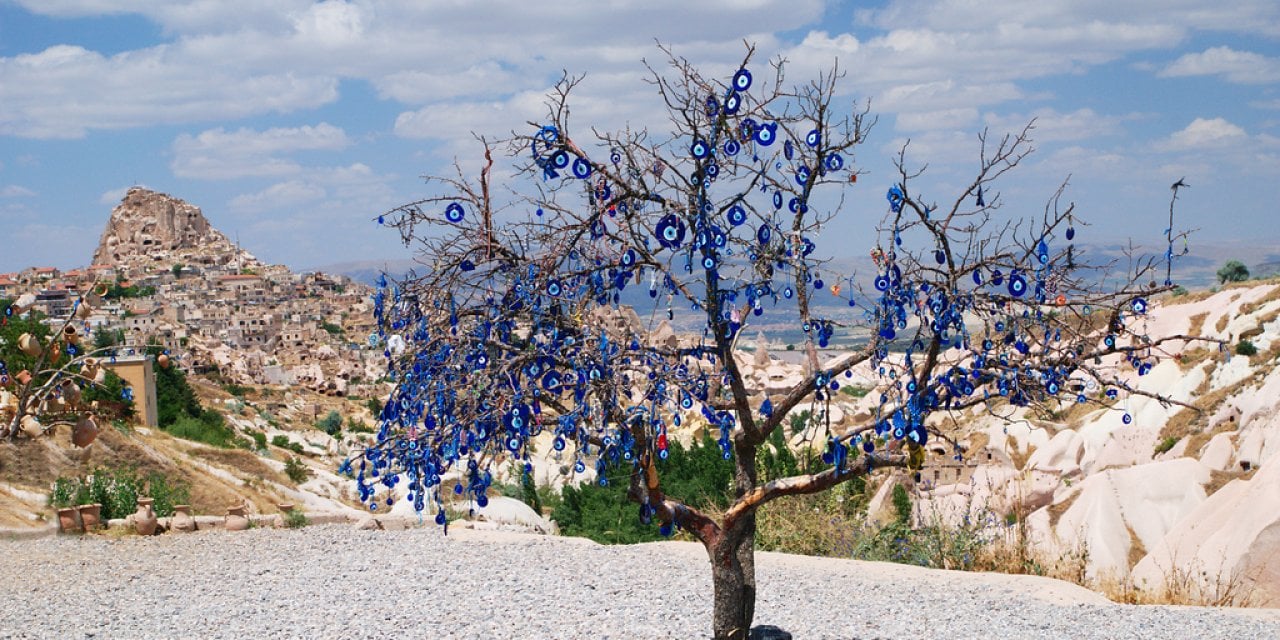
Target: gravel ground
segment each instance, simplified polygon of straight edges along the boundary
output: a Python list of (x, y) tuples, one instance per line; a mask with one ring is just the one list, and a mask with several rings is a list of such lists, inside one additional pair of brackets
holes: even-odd
[[(457, 530), (445, 537), (435, 528), (401, 531), (363, 531), (339, 525), (290, 530), (256, 529), (239, 533), (215, 531), (147, 538), (61, 537), (0, 543), (0, 638), (695, 638), (709, 635), (711, 579), (705, 555), (691, 542), (605, 547), (584, 540)], [(1116, 605), (1078, 587), (1044, 579), (937, 571), (883, 564), (760, 553), (756, 624), (776, 625), (797, 638), (1178, 638), (1280, 638), (1280, 612)]]

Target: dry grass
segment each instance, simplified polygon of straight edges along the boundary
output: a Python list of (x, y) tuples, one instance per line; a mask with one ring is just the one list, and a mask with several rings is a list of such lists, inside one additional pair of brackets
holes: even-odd
[(1188, 333), (1190, 335), (1202, 335), (1204, 324), (1208, 316), (1208, 312), (1201, 312), (1190, 317), (1190, 327)]
[(1215, 326), (1216, 332), (1220, 334), (1226, 329), (1230, 321), (1230, 317), (1226, 314), (1223, 314), (1218, 320)]

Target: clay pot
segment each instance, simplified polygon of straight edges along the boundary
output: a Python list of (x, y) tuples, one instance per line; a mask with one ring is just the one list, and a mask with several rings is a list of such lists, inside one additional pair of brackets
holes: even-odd
[(82, 525), (86, 532), (93, 531), (101, 528), (102, 526), (100, 514), (102, 505), (97, 503), (86, 505), (80, 505), (78, 509)]
[(44, 434), (44, 426), (40, 423), (38, 419), (31, 415), (25, 415), (21, 421), (21, 429), (24, 434), (30, 438), (35, 438)]
[(77, 306), (75, 314), (77, 318), (84, 320), (90, 317), (93, 311), (92, 307), (82, 299)]
[(224, 528), (228, 531), (242, 531), (248, 529), (249, 525), (249, 520), (245, 514), (246, 509), (244, 505), (236, 505), (238, 506), (229, 507), (227, 515), (224, 520)]
[(30, 333), (22, 333), (18, 340), (18, 346), (21, 351), (28, 356), (33, 357), (39, 356), (43, 349), (38, 339)]
[(175, 531), (182, 532), (188, 532), (193, 531), (197, 528), (195, 519), (191, 515), (191, 505), (174, 505), (175, 512), (171, 519), (170, 528)]
[(80, 417), (72, 431), (72, 442), (76, 447), (85, 448), (94, 442), (99, 433), (99, 429), (92, 414), (85, 414)]
[(64, 327), (63, 334), (63, 339), (69, 344), (75, 345), (79, 343), (81, 337), (79, 333), (73, 325), (68, 324)]
[(82, 390), (73, 380), (67, 379), (60, 384), (60, 390), (63, 398), (72, 406), (79, 404), (82, 397)]
[(168, 369), (170, 362), (170, 357), (166, 354), (160, 354), (156, 360), (158, 365), (162, 368)]
[(17, 374), (16, 374), (15, 378), (19, 384), (26, 385), (30, 383), (32, 379), (32, 375), (28, 370), (24, 369)]
[(59, 532), (64, 533), (76, 533), (83, 531), (78, 508), (73, 507), (57, 509)]
[(138, 509), (131, 517), (136, 532), (140, 535), (147, 536), (152, 535), (156, 532), (158, 520), (152, 508), (153, 498), (137, 498)]

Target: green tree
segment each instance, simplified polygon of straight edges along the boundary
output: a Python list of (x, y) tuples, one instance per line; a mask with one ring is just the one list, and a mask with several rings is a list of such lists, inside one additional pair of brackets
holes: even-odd
[(1230, 260), (1221, 267), (1217, 272), (1217, 276), (1221, 284), (1231, 282), (1242, 282), (1249, 279), (1250, 274), (1246, 266), (1238, 260)]
[(340, 434), (343, 422), (341, 414), (336, 410), (332, 410), (316, 424), (317, 428), (331, 436), (336, 437)]

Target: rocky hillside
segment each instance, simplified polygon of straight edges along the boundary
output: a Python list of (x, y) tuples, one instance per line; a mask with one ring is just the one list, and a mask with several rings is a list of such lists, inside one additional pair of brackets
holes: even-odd
[(227, 237), (212, 226), (204, 216), (200, 208), (170, 195), (135, 187), (129, 190), (119, 205), (113, 209), (93, 257), (93, 264), (142, 269), (158, 265), (164, 268), (177, 264), (222, 265), (235, 262), (247, 268), (258, 266), (256, 258), (235, 246)]

